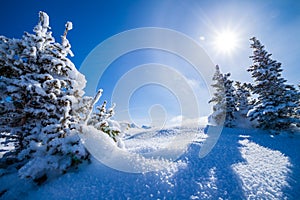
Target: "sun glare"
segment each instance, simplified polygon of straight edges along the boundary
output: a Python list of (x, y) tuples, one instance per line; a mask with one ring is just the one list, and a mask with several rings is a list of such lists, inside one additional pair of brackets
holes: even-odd
[(236, 33), (232, 31), (224, 31), (217, 34), (214, 43), (214, 45), (217, 50), (218, 51), (223, 53), (230, 54), (237, 48), (238, 44), (238, 38)]

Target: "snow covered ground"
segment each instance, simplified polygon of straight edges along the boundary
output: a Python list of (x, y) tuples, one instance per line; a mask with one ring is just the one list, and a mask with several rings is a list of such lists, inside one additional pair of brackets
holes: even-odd
[(188, 137), (193, 138), (182, 155), (164, 169), (145, 173), (126, 173), (108, 167), (93, 158), (91, 164), (82, 165), (79, 170), (48, 181), (43, 186), (36, 186), (24, 180), (19, 180), (16, 174), (11, 174), (0, 177), (1, 186), (0, 187), (1, 199), (132, 199), (299, 199), (300, 193), (300, 136), (288, 134), (276, 135), (272, 136), (264, 132), (256, 130), (236, 129), (225, 128), (215, 146), (209, 154), (203, 158), (199, 158), (199, 151), (207, 137), (201, 128), (186, 127), (160, 130), (142, 130), (127, 134), (124, 142), (126, 147), (125, 151), (141, 154), (146, 157), (157, 158), (161, 156), (167, 158), (179, 154), (171, 152), (176, 148), (170, 147), (170, 141), (183, 140)]

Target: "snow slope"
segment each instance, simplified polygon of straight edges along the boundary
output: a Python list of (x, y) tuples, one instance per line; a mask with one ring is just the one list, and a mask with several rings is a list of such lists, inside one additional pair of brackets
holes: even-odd
[(83, 166), (77, 171), (71, 172), (53, 180), (49, 180), (43, 185), (39, 187), (18, 179), (16, 173), (0, 177), (1, 184), (0, 189), (2, 193), (1, 199), (48, 199), (297, 199), (300, 195), (300, 148), (300, 135), (285, 134), (273, 136), (259, 130), (234, 129), (224, 128), (217, 143), (210, 153), (205, 158), (199, 158), (199, 150), (207, 138), (202, 129), (187, 127), (180, 128), (176, 127), (163, 130), (144, 130), (138, 133), (128, 134), (124, 141), (127, 151), (153, 157), (158, 153), (164, 156), (169, 156), (172, 152), (161, 151), (172, 138), (181, 138), (190, 136), (194, 138), (187, 147), (186, 151), (171, 165), (162, 170), (144, 173), (128, 173), (115, 170), (104, 165), (93, 157), (91, 164)]

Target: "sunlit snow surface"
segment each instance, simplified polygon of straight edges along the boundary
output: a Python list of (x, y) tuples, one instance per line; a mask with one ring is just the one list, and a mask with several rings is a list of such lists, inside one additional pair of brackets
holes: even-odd
[[(217, 143), (209, 154), (203, 158), (199, 158), (199, 151), (208, 136), (203, 133), (204, 128), (182, 127), (174, 127), (161, 130), (146, 130), (142, 129), (129, 132), (124, 136), (125, 149), (118, 149), (105, 141), (98, 145), (103, 145), (101, 155), (111, 155), (110, 161), (122, 165), (125, 159), (120, 157), (135, 154), (144, 157), (148, 163), (151, 167), (160, 166), (155, 162), (162, 157), (166, 158), (173, 155), (172, 150), (173, 139), (179, 140), (188, 137), (194, 138), (186, 148), (184, 153), (171, 164), (166, 165), (163, 169), (146, 173), (129, 173), (110, 168), (93, 158), (91, 164), (82, 165), (79, 170), (71, 172), (57, 178), (49, 180), (43, 185), (39, 187), (33, 185), (27, 181), (20, 181), (15, 173), (0, 177), (0, 192), (8, 190), (1, 195), (0, 199), (101, 199), (298, 199), (300, 195), (300, 159), (299, 155), (300, 149), (300, 139), (299, 135), (284, 134), (271, 136), (264, 132), (256, 130), (234, 129), (224, 129)], [(133, 160), (130, 164), (140, 165), (139, 159)], [(114, 153), (124, 152), (119, 156)], [(97, 143), (92, 142), (95, 146)]]
[(281, 199), (284, 197), (288, 197), (283, 193), (283, 189), (290, 186), (287, 180), (288, 176), (291, 172), (290, 167), (292, 167), (288, 157), (283, 154), (279, 151), (270, 149), (259, 145), (246, 139), (244, 139), (239, 142), (242, 146), (240, 149), (241, 154), (245, 161), (234, 165), (233, 168), (239, 176), (242, 182), (242, 188), (244, 192), (247, 199)]
[(128, 137), (124, 140), (125, 146), (128, 151), (140, 154), (148, 158), (162, 158), (172, 160), (176, 160), (181, 154), (185, 153), (189, 145), (193, 142), (203, 142), (207, 137), (207, 135), (203, 133), (203, 129), (190, 128), (186, 127), (176, 127), (174, 128), (169, 128), (157, 130), (145, 130), (141, 132)]
[[(185, 151), (188, 145), (187, 140), (188, 137), (196, 138), (196, 137), (193, 131), (183, 134), (179, 130), (177, 134), (168, 135), (168, 133), (173, 130), (168, 130), (162, 133), (162, 138), (157, 135), (161, 132), (151, 131), (131, 136), (131, 140), (125, 139), (124, 138), (125, 148), (118, 148), (111, 138), (107, 134), (103, 133), (92, 127), (84, 127), (85, 134), (81, 135), (82, 140), (89, 151), (96, 159), (110, 168), (124, 172), (133, 173), (143, 173), (161, 170), (168, 168), (173, 164), (173, 167), (182, 162), (172, 162), (181, 154)], [(143, 152), (139, 150), (141, 146), (145, 147), (146, 149), (150, 147), (154, 148), (153, 151), (143, 155)], [(131, 145), (133, 141), (134, 146), (130, 148), (126, 148), (126, 144), (131, 143)], [(141, 138), (141, 134), (143, 139), (137, 140), (137, 138)]]

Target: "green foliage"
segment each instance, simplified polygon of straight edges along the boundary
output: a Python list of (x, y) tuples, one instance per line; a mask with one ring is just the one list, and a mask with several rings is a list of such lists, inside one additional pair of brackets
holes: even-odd
[(107, 110), (106, 107), (107, 103), (105, 100), (102, 105), (96, 107), (96, 110), (92, 115), (89, 121), (88, 122), (89, 125), (93, 125), (96, 129), (100, 130), (107, 134), (116, 142), (117, 142), (117, 138), (120, 133), (120, 129), (117, 127), (119, 126), (117, 122), (110, 119), (113, 117), (114, 113), (114, 106)]

